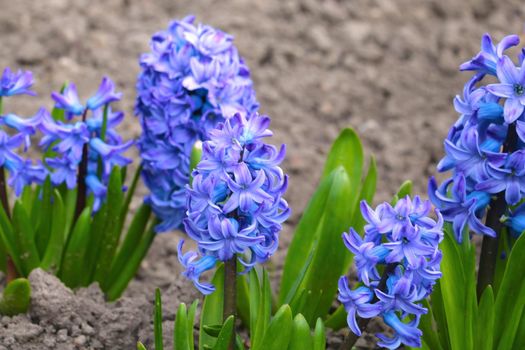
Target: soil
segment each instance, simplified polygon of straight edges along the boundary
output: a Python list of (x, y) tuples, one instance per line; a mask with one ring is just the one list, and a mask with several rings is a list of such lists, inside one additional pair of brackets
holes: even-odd
[[(470, 0), (395, 0), (307, 0), (223, 1), (57, 0), (41, 1), (3, 1), (0, 13), (0, 67), (31, 69), (36, 75), (38, 98), (23, 97), (8, 100), (5, 109), (32, 116), (40, 105), (51, 107), (49, 94), (67, 80), (76, 82), (83, 97), (95, 90), (104, 74), (113, 78), (125, 96), (120, 106), (128, 116), (121, 130), (128, 137), (135, 137), (141, 132), (133, 115), (134, 85), (138, 70), (137, 57), (147, 50), (151, 34), (166, 27), (171, 19), (194, 13), (199, 21), (211, 24), (235, 35), (237, 46), (251, 68), (262, 111), (271, 116), (276, 143), (287, 143), (288, 153), (284, 166), (291, 179), (287, 197), (294, 212), (283, 233), (280, 250), (273, 261), (278, 272), (293, 229), (316, 185), (330, 144), (342, 128), (352, 126), (361, 135), (367, 154), (377, 157), (380, 177), (376, 201), (388, 199), (405, 179), (414, 179), (416, 193), (425, 194), (427, 177), (435, 172), (435, 165), (442, 155), (442, 140), (451, 124), (457, 117), (451, 102), (470, 75), (458, 72), (458, 65), (478, 52), (482, 33), (489, 32), (499, 40), (505, 33), (522, 33), (525, 5), (522, 1)], [(11, 319), (3, 318), (0, 323), (0, 349), (63, 349), (95, 349), (100, 344), (107, 349), (131, 349), (139, 337), (147, 342), (151, 339), (150, 314), (154, 287), (160, 287), (170, 304), (165, 309), (166, 328), (170, 329), (179, 292), (188, 293), (174, 255), (179, 234), (165, 234), (157, 238), (137, 277), (132, 283), (124, 299), (113, 305), (102, 305), (95, 287), (74, 294), (60, 287), (56, 280), (43, 278), (44, 282), (53, 284), (62, 294), (36, 296), (31, 314)], [(75, 321), (70, 326), (64, 317), (52, 320), (46, 319), (46, 312), (66, 308)], [(136, 208), (146, 190), (140, 187), (134, 204)], [(121, 320), (115, 325), (115, 315), (124, 315), (128, 329)], [(113, 338), (120, 343), (104, 343), (104, 339)], [(40, 281), (42, 272), (32, 278)], [(64, 338), (63, 347), (55, 341)], [(88, 322), (89, 328), (84, 329), (83, 321)]]

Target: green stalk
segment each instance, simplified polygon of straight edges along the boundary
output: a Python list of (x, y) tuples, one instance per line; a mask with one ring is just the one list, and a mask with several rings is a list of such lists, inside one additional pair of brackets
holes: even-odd
[[(384, 270), (380, 281), (377, 288), (381, 291), (385, 292), (387, 287), (387, 280), (390, 275), (394, 273), (397, 263), (391, 263), (386, 266)], [(340, 348), (340, 350), (351, 350), (359, 338), (360, 337), (350, 331), (349, 335), (345, 339)], [(357, 320), (358, 327), (363, 331), (367, 329), (366, 328), (371, 319), (358, 317)], [(371, 302), (372, 304), (378, 301), (377, 297), (374, 292), (374, 296)]]
[[(480, 299), (485, 289), (488, 285), (493, 285), (500, 237), (503, 231), (503, 225), (500, 220), (505, 213), (507, 206), (503, 192), (499, 192), (489, 205), (490, 208), (487, 214), (485, 223), (487, 227), (491, 228), (496, 232), (496, 237), (492, 237), (484, 235), (483, 239), (478, 272), (477, 293), (478, 300)], [(516, 125), (514, 123), (509, 126), (507, 137), (502, 150), (505, 153), (510, 153), (516, 151), (518, 137), (516, 131)]]
[[(236, 289), (237, 267), (237, 258), (235, 254), (232, 258), (224, 262), (224, 295), (223, 320), (226, 321), (230, 315), (236, 317)], [(229, 350), (233, 350), (234, 346), (234, 338), (235, 332), (232, 332), (232, 336), (228, 348)]]

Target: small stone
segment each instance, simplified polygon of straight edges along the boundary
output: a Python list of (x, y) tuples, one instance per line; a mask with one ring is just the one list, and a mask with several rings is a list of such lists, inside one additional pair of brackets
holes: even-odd
[(57, 340), (60, 342), (64, 342), (66, 341), (68, 337), (68, 333), (67, 329), (60, 329), (57, 333)]
[(79, 336), (74, 339), (74, 343), (77, 345), (81, 346), (85, 344), (87, 340), (87, 338), (83, 335), (81, 335)]

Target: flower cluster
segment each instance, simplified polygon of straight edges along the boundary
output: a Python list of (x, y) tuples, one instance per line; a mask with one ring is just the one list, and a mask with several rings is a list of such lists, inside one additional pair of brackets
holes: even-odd
[[(394, 207), (387, 203), (380, 204), (375, 211), (363, 201), (361, 205), (361, 212), (366, 221), (365, 233), (363, 238), (353, 229), (343, 235), (344, 244), (355, 256), (354, 260), (358, 275), (358, 280), (363, 284), (351, 291), (346, 277), (340, 277), (338, 299), (344, 306), (348, 313), (347, 322), (352, 332), (360, 337), (361, 333), (356, 317), (369, 318), (381, 315), (385, 323), (393, 329), (394, 337), (388, 337), (382, 334), (377, 335), (380, 340), (378, 345), (391, 349), (396, 349), (402, 344), (420, 348), (422, 332), (418, 328), (420, 316), (428, 311), (417, 303), (430, 295), (434, 284), (441, 275), (440, 269), (441, 253), (437, 246), (443, 238), (443, 220), (441, 214), (436, 210), (437, 221), (428, 216), (431, 210), (430, 201), (422, 201), (417, 195), (413, 200), (408, 197), (399, 200)], [(408, 318), (408, 323), (403, 321)]]
[(151, 42), (151, 52), (144, 54), (141, 58), (141, 72), (138, 78), (137, 87), (138, 94), (135, 111), (139, 118), (143, 131), (139, 141), (139, 146), (143, 160), (143, 178), (151, 193), (146, 199), (162, 222), (155, 228), (160, 232), (182, 227), (182, 221), (185, 215), (185, 187), (189, 181), (189, 158), (194, 143), (199, 140), (207, 140), (209, 131), (221, 122), (237, 113), (248, 115), (256, 111), (258, 106), (247, 66), (239, 55), (233, 43), (233, 37), (209, 26), (193, 24), (194, 16), (189, 16), (180, 21), (174, 21), (169, 28), (154, 35)]
[[(12, 136), (0, 129), (0, 165), (7, 169), (11, 175), (8, 181), (18, 197), (25, 187), (34, 183), (41, 184), (49, 175), (53, 185), (58, 186), (64, 183), (70, 190), (77, 186), (78, 168), (84, 156), (86, 159), (87, 169), (85, 182), (89, 191), (94, 194), (95, 200), (93, 210), (97, 211), (106, 194), (109, 175), (113, 166), (123, 166), (132, 162), (121, 154), (132, 145), (132, 141), (124, 143), (114, 129), (122, 120), (125, 115), (121, 112), (112, 112), (109, 104), (120, 99), (122, 93), (115, 93), (113, 81), (105, 77), (96, 93), (88, 99), (85, 105), (80, 102), (75, 85), (70, 83), (62, 92), (52, 94), (57, 109), (63, 110), (66, 120), (52, 117), (43, 107), (32, 118), (22, 118), (14, 114), (1, 115), (0, 125), (11, 127), (19, 132)], [(2, 77), (0, 97), (22, 94), (33, 94), (29, 89), (33, 82), (31, 72), (19, 72), (15, 74), (6, 68)], [(34, 163), (29, 159), (23, 159), (15, 151), (24, 144), (25, 151), (31, 145), (31, 137), (38, 131), (42, 133), (41, 146), (48, 156), (41, 162)], [(71, 122), (75, 116), (82, 116), (81, 120)], [(91, 118), (87, 118), (88, 111), (91, 111)]]
[[(481, 44), (481, 52), (467, 62), (461, 65), (462, 70), (474, 71), (475, 75), (467, 82), (463, 90), (463, 96), (456, 96), (453, 103), (460, 116), (458, 120), (451, 128), (444, 144), (446, 155), (437, 166), (440, 172), (453, 171), (452, 177), (439, 186), (432, 177), (429, 184), (429, 195), (434, 205), (440, 209), (445, 220), (453, 223), (453, 231), (459, 243), (467, 229), (476, 233), (496, 237), (495, 231), (481, 222), (490, 204), (492, 197), (496, 195), (504, 197), (507, 208), (520, 204), (525, 193), (525, 119), (524, 115), (525, 103), (525, 50), (520, 53), (516, 65), (504, 52), (509, 48), (519, 44), (519, 37), (515, 35), (506, 36), (499, 44), (494, 45), (489, 35), (484, 34)], [(510, 212), (508, 208), (505, 217), (523, 215), (523, 209)], [(482, 81), (487, 75), (497, 82), (483, 85)], [(525, 219), (525, 217), (506, 221), (512, 227), (512, 222)]]
[[(236, 114), (210, 132), (210, 140), (203, 143), (203, 156), (193, 174), (193, 184), (188, 187), (187, 214), (184, 224), (189, 237), (197, 242), (201, 258), (196, 252), (182, 253), (182, 242), (179, 246), (179, 259), (186, 269), (185, 276), (192, 280), (202, 293), (209, 294), (215, 289), (210, 284), (200, 283), (199, 278), (201, 273), (212, 268), (218, 260), (225, 261), (238, 257), (239, 261), (249, 269), (257, 263), (263, 263), (276, 251), (282, 224), (289, 216), (290, 210), (287, 203), (282, 197), (287, 188), (288, 179), (279, 166), (285, 155), (284, 145), (279, 149), (260, 140), (273, 134), (268, 128), (270, 121), (268, 117), (256, 114), (252, 114), (246, 117), (240, 114)], [(243, 259), (243, 255), (248, 255), (247, 260)]]

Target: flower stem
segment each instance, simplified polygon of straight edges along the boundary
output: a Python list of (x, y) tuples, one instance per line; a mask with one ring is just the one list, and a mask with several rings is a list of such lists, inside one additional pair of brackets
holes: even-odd
[[(88, 145), (86, 142), (83, 146), (81, 162), (80, 162), (78, 170), (77, 183), (77, 197), (75, 210), (75, 214), (74, 218), (73, 223), (79, 218), (86, 205), (87, 190), (86, 185), (86, 180), (88, 164)], [(83, 112), (82, 120), (84, 123), (86, 120), (88, 108)]]
[[(489, 205), (490, 208), (487, 214), (485, 223), (487, 227), (491, 228), (496, 232), (496, 237), (492, 237), (485, 235), (483, 238), (479, 264), (477, 288), (477, 292), (478, 302), (486, 287), (493, 284), (497, 260), (497, 256), (499, 244), (499, 239), (502, 233), (503, 225), (500, 220), (505, 213), (507, 206), (504, 192), (500, 192), (491, 201)], [(503, 153), (509, 153), (514, 152), (517, 146), (518, 137), (516, 131), (516, 126), (514, 122), (509, 127), (506, 141), (503, 146)]]
[[(378, 289), (383, 292), (386, 292), (387, 286), (387, 282), (388, 278), (395, 270), (397, 263), (390, 263), (386, 265), (386, 266), (381, 277), (381, 279), (376, 289)], [(359, 338), (361, 336), (358, 336), (351, 331), (350, 331), (348, 335), (344, 341), (341, 345), (340, 350), (351, 350)], [(365, 331), (367, 326), (371, 319), (369, 318), (365, 318), (357, 317), (357, 323), (360, 330)], [(379, 300), (374, 292), (374, 296), (371, 303), (375, 303)]]
[[(230, 315), (236, 316), (236, 289), (237, 267), (237, 259), (235, 255), (232, 258), (224, 262), (224, 297), (223, 318), (224, 322)], [(234, 342), (235, 332), (232, 332), (232, 338), (229, 345), (228, 349), (231, 350), (233, 349)]]

